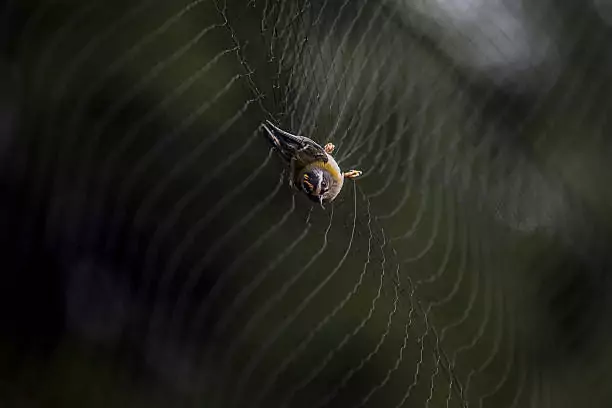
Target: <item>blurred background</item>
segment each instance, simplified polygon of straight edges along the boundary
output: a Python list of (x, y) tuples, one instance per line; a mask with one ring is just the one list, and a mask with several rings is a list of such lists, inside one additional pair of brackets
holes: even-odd
[[(0, 2), (0, 405), (4, 407), (389, 407), (612, 407), (612, 263), (611, 113), (612, 101), (612, 2), (605, 0), (249, 0), (88, 0), (11, 0)], [(363, 169), (363, 178), (346, 183), (338, 199), (322, 209), (288, 187), (285, 168), (258, 127), (265, 119), (321, 143), (334, 142), (340, 167)]]

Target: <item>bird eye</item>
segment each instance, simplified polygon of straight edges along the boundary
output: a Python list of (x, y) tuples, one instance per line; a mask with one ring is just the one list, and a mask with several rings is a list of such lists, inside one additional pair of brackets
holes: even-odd
[(321, 193), (324, 193), (328, 191), (328, 185), (326, 181), (324, 179), (321, 183)]

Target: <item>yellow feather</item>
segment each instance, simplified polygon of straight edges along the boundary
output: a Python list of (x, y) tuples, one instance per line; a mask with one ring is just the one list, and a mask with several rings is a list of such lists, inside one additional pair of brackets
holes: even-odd
[(324, 169), (329, 172), (334, 179), (339, 182), (343, 180), (342, 176), (340, 172), (339, 168), (336, 163), (332, 163), (331, 160), (326, 163), (319, 161), (312, 163), (311, 166), (318, 167)]
[(312, 190), (314, 190), (314, 185), (308, 181), (304, 180), (304, 184), (305, 184)]

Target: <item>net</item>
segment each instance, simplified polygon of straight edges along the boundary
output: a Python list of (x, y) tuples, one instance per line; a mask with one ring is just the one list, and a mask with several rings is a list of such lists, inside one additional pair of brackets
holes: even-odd
[[(380, 0), (226, 1), (222, 0), (113, 2), (60, 0), (7, 5), (7, 21), (17, 21), (7, 52), (19, 76), (18, 136), (9, 145), (4, 177), (18, 184), (8, 236), (13, 237), (16, 257), (26, 267), (35, 251), (50, 251), (58, 265), (59, 301), (66, 323), (42, 383), (58, 378), (57, 399), (66, 407), (68, 391), (86, 384), (106, 396), (98, 403), (231, 407), (468, 407), (575, 406), (589, 396), (593, 406), (606, 406), (611, 396), (595, 379), (606, 378), (609, 351), (605, 328), (610, 196), (598, 177), (607, 167), (608, 52), (601, 41), (609, 31), (596, 8), (540, 2), (525, 4)], [(346, 183), (338, 198), (323, 209), (288, 187), (287, 172), (258, 127), (267, 117), (289, 132), (336, 144), (334, 155), (342, 169), (363, 169), (363, 177)], [(47, 399), (44, 385), (34, 392), (36, 402)], [(71, 403), (94, 403), (84, 394)], [(47, 315), (37, 310), (34, 325)]]

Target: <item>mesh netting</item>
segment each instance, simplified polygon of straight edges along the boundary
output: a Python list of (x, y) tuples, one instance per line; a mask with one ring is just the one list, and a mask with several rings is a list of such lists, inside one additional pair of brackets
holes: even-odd
[[(7, 183), (14, 186), (8, 232), (22, 266), (38, 248), (54, 254), (64, 327), (39, 384), (50, 384), (60, 404), (149, 404), (205, 407), (571, 407), (590, 399), (592, 406), (607, 406), (612, 397), (600, 381), (610, 373), (605, 320), (611, 197), (606, 182), (610, 52), (607, 49), (606, 4), (399, 0), (138, 1), (44, 1), (9, 4), (4, 17), (11, 39), (7, 42), (6, 82), (14, 85), (16, 137), (3, 149)], [(361, 179), (346, 182), (339, 197), (324, 209), (289, 188), (285, 167), (268, 145), (259, 124), (269, 118), (287, 131), (334, 144), (341, 169), (363, 169)], [(47, 401), (48, 385), (34, 387), (32, 401)], [(66, 398), (75, 389), (91, 390)]]

